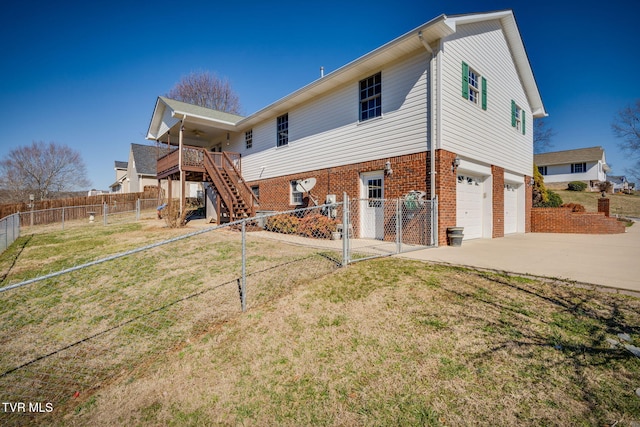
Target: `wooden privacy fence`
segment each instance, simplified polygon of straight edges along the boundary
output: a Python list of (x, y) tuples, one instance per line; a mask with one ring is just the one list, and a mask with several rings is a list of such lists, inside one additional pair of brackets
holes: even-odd
[(110, 206), (121, 204), (131, 204), (135, 205), (136, 200), (157, 198), (157, 190), (154, 186), (146, 190), (148, 191), (133, 193), (123, 193), (105, 194), (94, 196), (88, 196), (38, 201), (33, 202), (32, 208), (27, 202), (15, 204), (6, 204), (0, 205), (0, 219), (19, 212), (24, 213), (32, 211), (38, 211), (61, 208), (65, 208), (87, 206), (101, 206), (105, 203)]

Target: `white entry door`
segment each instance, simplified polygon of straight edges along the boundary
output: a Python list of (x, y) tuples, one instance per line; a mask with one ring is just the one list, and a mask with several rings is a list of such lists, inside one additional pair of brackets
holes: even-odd
[(458, 227), (464, 227), (463, 233), (465, 239), (481, 238), (483, 235), (483, 183), (481, 177), (460, 174), (457, 178), (456, 198), (457, 210), (457, 218), (456, 222)]
[(517, 233), (518, 211), (518, 187), (513, 184), (505, 184), (504, 189), (504, 234)]
[(361, 173), (361, 175), (360, 228), (360, 234), (362, 238), (371, 238), (383, 240), (384, 236), (384, 176), (382, 172)]

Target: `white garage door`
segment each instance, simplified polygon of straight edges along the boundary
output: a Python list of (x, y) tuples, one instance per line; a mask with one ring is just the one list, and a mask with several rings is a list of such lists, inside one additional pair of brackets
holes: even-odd
[(504, 234), (517, 233), (518, 211), (518, 189), (516, 185), (510, 184), (505, 184), (504, 189)]
[(457, 226), (464, 227), (464, 239), (482, 238), (483, 210), (483, 184), (480, 177), (467, 175), (458, 175), (457, 180), (457, 194), (456, 198), (457, 206)]

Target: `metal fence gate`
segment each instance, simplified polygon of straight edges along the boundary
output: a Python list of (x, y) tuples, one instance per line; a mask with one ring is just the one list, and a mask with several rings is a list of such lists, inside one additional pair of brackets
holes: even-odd
[(423, 249), (432, 246), (437, 246), (437, 200), (420, 200), (412, 198), (403, 199), (359, 199), (347, 200), (348, 209), (344, 209), (349, 213), (346, 221), (348, 232), (348, 246), (347, 257), (349, 262)]

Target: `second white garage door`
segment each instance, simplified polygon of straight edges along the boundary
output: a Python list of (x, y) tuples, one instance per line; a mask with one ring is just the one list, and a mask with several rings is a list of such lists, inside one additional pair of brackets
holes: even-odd
[(517, 233), (518, 209), (518, 189), (516, 185), (510, 184), (505, 184), (504, 189), (504, 234)]
[(457, 211), (457, 226), (464, 227), (464, 239), (480, 238), (483, 234), (483, 183), (481, 178), (477, 176), (467, 175), (458, 175), (457, 180), (457, 193), (456, 197)]

